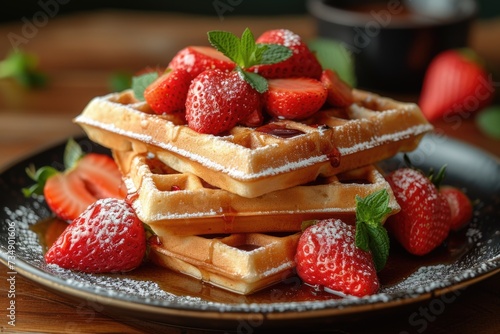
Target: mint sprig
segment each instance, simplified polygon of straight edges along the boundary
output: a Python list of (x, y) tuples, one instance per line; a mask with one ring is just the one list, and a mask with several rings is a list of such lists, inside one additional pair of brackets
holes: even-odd
[(267, 91), (268, 87), (267, 80), (258, 74), (245, 71), (253, 66), (257, 65), (278, 63), (287, 59), (292, 55), (292, 51), (288, 48), (282, 45), (274, 44), (268, 44), (256, 43), (252, 33), (247, 27), (240, 38), (230, 32), (222, 31), (212, 31), (208, 32), (208, 38), (211, 45), (230, 59), (236, 63), (236, 69), (242, 78), (247, 81), (250, 85), (260, 93)]
[(391, 211), (389, 207), (389, 196), (386, 189), (382, 189), (363, 198), (356, 196), (356, 231), (355, 242), (357, 247), (365, 251), (370, 251), (372, 255), (376, 270), (379, 271), (385, 266), (389, 253), (389, 239), (388, 234), (382, 223)]
[[(29, 187), (21, 189), (25, 197), (29, 197), (35, 194), (39, 195), (43, 194), (43, 190), (46, 182), (49, 178), (61, 172), (55, 168), (51, 166), (44, 166), (38, 169), (36, 169), (34, 165), (30, 164), (25, 170), (27, 174), (35, 183)], [(73, 168), (76, 164), (84, 155), (81, 147), (74, 139), (70, 138), (67, 143), (65, 147), (63, 159), (64, 166), (65, 170)]]
[(46, 83), (48, 77), (38, 69), (38, 58), (33, 54), (24, 52), (16, 49), (9, 53), (6, 58), (0, 61), (0, 79), (9, 78), (13, 78), (22, 85), (29, 88), (43, 87)]

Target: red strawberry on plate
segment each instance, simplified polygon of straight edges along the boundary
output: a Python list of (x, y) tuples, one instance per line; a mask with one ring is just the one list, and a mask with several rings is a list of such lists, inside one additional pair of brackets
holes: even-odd
[(316, 222), (305, 222), (311, 224), (305, 228), (299, 240), (295, 257), (297, 274), (306, 283), (315, 286), (327, 288), (343, 294), (360, 297), (376, 293), (380, 285), (377, 274), (385, 265), (389, 252), (389, 239), (387, 233), (382, 224), (386, 217), (391, 211), (388, 206), (389, 196), (385, 189), (371, 194), (364, 198), (356, 197), (356, 226), (348, 224), (339, 219), (329, 219)]
[(239, 123), (244, 122), (250, 117), (253, 119), (256, 114), (260, 113), (261, 105), (259, 93), (235, 71), (227, 72), (216, 70), (206, 70), (193, 80), (188, 93), (186, 103), (186, 118), (188, 122), (188, 126), (197, 132), (209, 134), (219, 134), (229, 130)]
[(185, 70), (181, 68), (176, 69), (169, 69), (149, 85), (144, 91), (144, 98), (153, 111), (158, 114), (181, 112), (185, 110), (185, 103), (187, 94), (191, 81), (191, 75)]
[(470, 221), (472, 217), (473, 209), (472, 204), (468, 196), (464, 192), (459, 189), (455, 187), (449, 186), (440, 186), (439, 191), (446, 199), (450, 207), (451, 213), (450, 226), (451, 230), (456, 231), (462, 228), (467, 225)]
[(169, 63), (168, 67), (174, 69), (183, 69), (190, 73), (192, 78), (194, 78), (207, 69), (218, 69), (222, 71), (230, 71), (234, 69), (235, 63), (219, 51), (212, 47), (202, 46), (189, 46), (178, 52)]
[(65, 220), (73, 220), (78, 216), (92, 203), (101, 198), (124, 198), (126, 194), (126, 189), (122, 181), (122, 176), (114, 160), (109, 155), (94, 153), (84, 155), (76, 142), (70, 140), (66, 146), (65, 155), (65, 172), (60, 172), (52, 167), (43, 167), (36, 171), (32, 168), (27, 170), (28, 175), (38, 183), (28, 189), (22, 189), (26, 196), (36, 193), (44, 195), (46, 203), (55, 214)]
[(296, 254), (297, 272), (300, 278), (307, 283), (316, 286), (323, 286), (342, 293), (359, 297), (376, 293), (380, 286), (375, 267), (370, 253), (355, 246), (355, 227), (340, 220), (331, 219), (322, 221), (315, 225), (311, 226), (304, 231), (299, 240)]
[(274, 117), (299, 120), (307, 118), (319, 110), (325, 103), (327, 96), (327, 91), (320, 81), (309, 78), (288, 78), (284, 79), (268, 79), (268, 90), (263, 94), (264, 106), (268, 113)]
[(322, 82), (325, 87), (327, 91), (327, 103), (333, 107), (337, 107), (342, 108), (350, 106), (354, 101), (354, 99), (351, 87), (339, 77), (337, 73), (329, 69), (325, 69), (322, 73), (320, 81)]
[(146, 253), (146, 234), (143, 224), (137, 217), (131, 206), (124, 200), (108, 198), (99, 200), (92, 204), (68, 226), (48, 251), (45, 256), (46, 263), (56, 264), (62, 268), (92, 273), (125, 272), (134, 269), (140, 265)]
[(257, 38), (256, 43), (263, 44), (275, 44), (282, 45), (289, 48), (292, 52), (292, 56), (284, 61), (278, 63), (257, 65), (248, 69), (259, 74), (266, 78), (309, 77), (319, 79), (322, 71), (322, 67), (314, 54), (303, 41), (300, 36), (287, 29), (276, 29), (267, 31)]
[(425, 76), (419, 101), (419, 105), (428, 120), (433, 121), (443, 117), (446, 120), (453, 120), (452, 116), (457, 114), (461, 117), (467, 117), (467, 115), (483, 108), (491, 103), (493, 96), (494, 89), (491, 80), (485, 70), (480, 64), (472, 50), (468, 49), (456, 50), (454, 49), (445, 51), (437, 55), (432, 61), (428, 68)]
[(387, 176), (387, 179), (401, 208), (400, 212), (388, 218), (386, 225), (388, 229), (407, 251), (416, 255), (423, 255), (429, 253), (441, 244), (445, 240), (449, 233), (450, 227), (450, 209), (446, 200), (429, 178), (420, 171), (410, 168), (401, 168), (394, 171)]

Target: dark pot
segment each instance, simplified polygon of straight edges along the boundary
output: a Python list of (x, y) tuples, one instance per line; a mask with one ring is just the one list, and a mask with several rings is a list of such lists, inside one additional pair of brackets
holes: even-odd
[(462, 47), (467, 45), (468, 35), (470, 24), (475, 16), (477, 6), (473, 0), (392, 0), (386, 1), (374, 0), (370, 1), (350, 0), (341, 1), (309, 0), (307, 4), (308, 9), (317, 22), (318, 36), (339, 40), (352, 54), (354, 59), (357, 82), (360, 88), (382, 91), (415, 92), (420, 90), (425, 71), (432, 58), (438, 53), (446, 49)]

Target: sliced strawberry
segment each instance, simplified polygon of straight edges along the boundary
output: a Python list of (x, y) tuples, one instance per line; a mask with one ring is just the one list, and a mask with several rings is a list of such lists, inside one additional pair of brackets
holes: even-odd
[(342, 108), (350, 106), (354, 101), (354, 99), (351, 87), (339, 77), (337, 73), (329, 69), (327, 69), (322, 72), (321, 81), (327, 90), (327, 101), (331, 106), (336, 107)]
[(380, 285), (371, 253), (356, 247), (355, 242), (355, 227), (337, 219), (331, 219), (322, 221), (305, 229), (299, 240), (295, 257), (297, 274), (305, 282), (314, 286), (322, 286), (349, 295), (360, 297), (376, 293)]
[(191, 82), (191, 75), (184, 69), (178, 68), (173, 70), (169, 69), (152, 83), (144, 90), (144, 98), (153, 111), (154, 111), (158, 114), (169, 114), (177, 112), (183, 112), (185, 108), (185, 103), (189, 86)]
[(439, 193), (436, 187), (429, 178), (419, 171), (411, 168), (401, 168), (391, 173), (387, 177), (388, 181), (401, 208), (400, 212), (388, 218), (386, 225), (388, 229), (407, 251), (416, 255), (424, 255), (430, 252), (440, 245), (447, 238), (450, 228), (449, 220), (451, 215), (450, 210), (445, 198)]
[(455, 187), (449, 186), (441, 186), (439, 189), (440, 193), (445, 197), (450, 208), (451, 212), (450, 226), (451, 230), (456, 231), (464, 227), (471, 221), (473, 212), (473, 207), (471, 202), (468, 196), (464, 192), (459, 189)]
[(125, 188), (122, 182), (122, 177), (113, 159), (107, 155), (92, 153), (85, 156), (78, 161), (75, 167), (63, 173), (59, 173), (48, 178), (43, 189), (44, 196), (48, 205), (55, 214), (61, 218), (67, 220), (73, 220), (91, 204), (98, 199), (111, 197), (116, 198), (125, 198)]
[(55, 264), (63, 268), (85, 272), (93, 273), (124, 272), (132, 270), (140, 265), (146, 253), (146, 234), (143, 224), (138, 218), (130, 205), (124, 200), (109, 198), (98, 200), (83, 211), (64, 231), (50, 248), (45, 256), (45, 261), (50, 264)]
[(194, 78), (207, 69), (218, 69), (222, 71), (232, 71), (236, 64), (223, 54), (214, 48), (205, 46), (189, 46), (178, 52), (169, 63), (168, 67), (172, 69), (183, 69), (190, 73), (192, 78)]
[(268, 90), (263, 95), (264, 107), (267, 112), (274, 117), (299, 120), (307, 118), (319, 110), (325, 103), (327, 96), (327, 91), (320, 81), (309, 78), (288, 78), (284, 79), (268, 79)]
[(242, 79), (238, 72), (225, 72), (218, 70), (206, 70), (195, 78), (192, 83), (189, 90), (186, 102), (186, 117), (189, 127), (198, 132), (210, 134), (219, 134), (232, 128), (239, 123), (246, 120), (255, 113), (259, 113), (261, 107), (260, 98), (260, 94), (251, 87), (246, 81)]
[(463, 117), (479, 110), (490, 104), (493, 98), (494, 89), (492, 83), (485, 70), (476, 60), (477, 56), (474, 55), (471, 50), (466, 49), (464, 50), (448, 50), (439, 54), (433, 59), (426, 72), (419, 101), (419, 105), (428, 120), (432, 121), (442, 118), (449, 119), (451, 115), (459, 114)]
[(268, 30), (255, 41), (261, 44), (278, 44), (288, 47), (293, 53), (291, 57), (281, 62), (273, 64), (266, 64), (253, 66), (249, 70), (259, 74), (266, 78), (309, 77), (319, 79), (321, 75), (322, 68), (315, 55), (302, 40), (300, 36), (287, 29)]

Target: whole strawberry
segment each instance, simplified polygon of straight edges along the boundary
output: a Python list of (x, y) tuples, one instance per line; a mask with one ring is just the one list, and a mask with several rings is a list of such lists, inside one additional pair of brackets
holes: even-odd
[(150, 84), (144, 91), (144, 98), (153, 111), (158, 114), (169, 114), (177, 112), (183, 112), (185, 108), (185, 103), (187, 94), (191, 81), (191, 75), (185, 70), (181, 68), (176, 69), (167, 69), (164, 74), (163, 74)]
[(305, 230), (299, 240), (296, 254), (297, 272), (300, 278), (307, 283), (316, 286), (323, 286), (342, 293), (359, 297), (376, 293), (380, 286), (375, 267), (370, 253), (355, 246), (355, 227), (337, 219), (330, 219), (321, 221)]
[(289, 30), (285, 29), (268, 30), (257, 38), (256, 42), (262, 44), (275, 44), (282, 45), (288, 48), (292, 51), (292, 56), (284, 61), (274, 64), (268, 64), (258, 65), (250, 68), (250, 70), (261, 75), (266, 78), (309, 77), (319, 79), (322, 72), (322, 67), (313, 52), (311, 52), (306, 43), (302, 40), (300, 36)]
[(473, 209), (472, 204), (468, 196), (461, 190), (455, 187), (451, 186), (442, 186), (438, 189), (441, 194), (447, 201), (451, 211), (450, 225), (450, 229), (454, 231), (459, 230), (465, 226), (469, 223), (472, 217)]
[(320, 81), (310, 78), (288, 78), (284, 79), (268, 79), (268, 89), (263, 95), (264, 107), (267, 112), (271, 115), (278, 118), (293, 119), (299, 120), (307, 118), (319, 110), (325, 103), (327, 96), (327, 91)]
[(387, 176), (387, 179), (401, 208), (400, 212), (388, 218), (386, 225), (388, 229), (407, 251), (416, 255), (423, 255), (430, 252), (440, 245), (448, 236), (450, 228), (450, 208), (445, 198), (441, 195), (436, 187), (429, 178), (420, 171), (410, 168), (401, 168), (394, 171)]
[(295, 257), (297, 274), (306, 284), (325, 287), (343, 294), (360, 297), (376, 293), (380, 286), (377, 274), (385, 265), (389, 254), (389, 240), (387, 232), (381, 224), (392, 210), (388, 208), (389, 196), (385, 189), (371, 194), (364, 198), (356, 197), (356, 226), (348, 224), (338, 219), (330, 219), (314, 222), (306, 226), (299, 240)]
[(219, 134), (229, 130), (239, 123), (244, 121), (248, 118), (256, 113), (260, 113), (261, 105), (259, 93), (235, 71), (229, 72), (217, 70), (206, 70), (196, 77), (192, 82), (187, 95), (186, 104), (186, 119), (190, 128), (200, 133), (211, 134)]
[(183, 49), (176, 54), (169, 63), (168, 68), (175, 69), (182, 69), (186, 71), (194, 78), (202, 72), (208, 69), (218, 69), (224, 71), (232, 71), (236, 64), (219, 51), (212, 47), (202, 46), (190, 46)]
[(91, 273), (126, 272), (138, 267), (144, 258), (146, 250), (146, 236), (143, 224), (137, 217), (131, 206), (124, 200), (107, 198), (99, 200), (91, 205), (67, 227), (45, 255), (45, 261), (50, 264), (54, 264), (67, 269)]
[(425, 76), (419, 101), (419, 105), (428, 120), (433, 121), (442, 118), (445, 120), (453, 120), (453, 115), (457, 114), (461, 117), (465, 117), (469, 114), (478, 111), (491, 103), (493, 96), (494, 89), (491, 81), (487, 73), (478, 60), (478, 57), (469, 49), (454, 50), (454, 49), (445, 51), (437, 55), (432, 61), (428, 68)]

